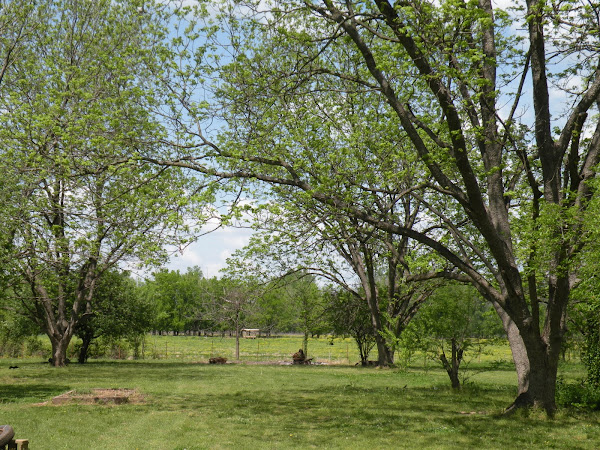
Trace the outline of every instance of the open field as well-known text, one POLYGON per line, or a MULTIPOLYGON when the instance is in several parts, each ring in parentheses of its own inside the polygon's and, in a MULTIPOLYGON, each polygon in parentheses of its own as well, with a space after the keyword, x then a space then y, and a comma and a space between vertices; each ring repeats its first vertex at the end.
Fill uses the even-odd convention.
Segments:
MULTIPOLYGON (((29 438, 31 449, 137 449, 277 448, 600 448, 600 414, 561 410, 553 421, 538 412, 506 418, 498 415, 514 396, 515 377, 511 364, 496 357, 505 351, 500 346, 471 367, 485 371, 475 374, 461 392, 451 392, 446 373, 432 366, 425 370, 419 357, 407 370, 362 368, 345 364, 308 366, 241 364, 210 365, 172 354, 168 357, 138 361, 92 361, 84 366, 74 364, 62 369, 54 369, 36 360, 0 360, 0 422, 13 425, 19 438, 29 438), (143 402, 119 405, 40 404, 68 391, 90 392, 94 388, 134 388, 144 397, 143 402), (19 369, 9 369, 9 365, 18 365, 19 369)), ((568 364, 560 370, 565 379, 574 379, 583 375, 580 365, 568 364)), ((183 345, 189 338, 157 337, 157 345, 176 346, 176 339, 183 345)))
MULTIPOLYGON (((235 339, 230 337, 166 336, 154 336, 147 336, 144 348, 145 358, 163 358, 177 359, 185 361, 205 361, 214 356, 222 356, 233 362, 235 355, 235 339)), ((251 339, 240 339, 240 361, 245 362, 274 362, 291 361, 291 357, 302 345, 302 336, 288 335, 279 337, 251 339)), ((323 338, 310 338, 308 348, 309 356, 320 362, 330 364, 353 364, 360 360, 354 341, 350 338, 337 338, 333 339, 323 338)), ((372 355, 376 359, 376 349, 372 355)))
MULTIPOLYGON (((144 360, 167 359, 183 362, 207 362, 210 357, 219 356, 233 361, 235 357, 235 339, 230 337, 212 336, 172 336, 148 335, 141 350, 144 360)), ((292 356, 302 345, 302 335, 286 335, 277 337, 253 339, 240 339, 240 362, 264 362, 269 363, 290 362, 292 356)), ((353 338, 339 338, 323 337, 309 339, 308 350, 309 357, 322 364, 332 364, 355 365, 360 359, 353 338)), ((508 345, 497 344, 486 348, 477 358, 477 362, 495 362, 510 363, 512 359, 508 345)), ((397 355, 397 361, 401 364, 418 363, 425 366, 436 364, 424 359, 422 354, 416 353, 408 358, 400 352, 397 355)), ((51 355, 51 348, 47 337, 39 336, 47 358, 51 355)), ((125 346, 121 349, 114 349, 115 356, 119 355, 121 359, 125 359, 132 353, 125 346)), ((78 340, 74 338, 69 348, 69 357, 73 360, 77 359, 75 351, 78 340)), ((373 360, 377 360, 377 351, 374 347, 369 358, 373 360)), ((465 359, 470 359, 468 352, 465 359)))

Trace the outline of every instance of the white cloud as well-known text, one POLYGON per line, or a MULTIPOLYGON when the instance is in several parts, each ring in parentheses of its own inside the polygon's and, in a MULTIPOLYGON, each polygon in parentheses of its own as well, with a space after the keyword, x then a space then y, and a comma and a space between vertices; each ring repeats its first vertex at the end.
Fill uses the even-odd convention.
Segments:
POLYGON ((219 276, 219 271, 225 267, 227 258, 231 256, 234 252, 248 244, 252 231, 244 228, 225 227, 201 236, 197 241, 191 244, 180 253, 174 254, 167 266, 169 270, 178 270, 182 272, 186 271, 188 267, 198 266, 206 277, 210 277, 219 276))

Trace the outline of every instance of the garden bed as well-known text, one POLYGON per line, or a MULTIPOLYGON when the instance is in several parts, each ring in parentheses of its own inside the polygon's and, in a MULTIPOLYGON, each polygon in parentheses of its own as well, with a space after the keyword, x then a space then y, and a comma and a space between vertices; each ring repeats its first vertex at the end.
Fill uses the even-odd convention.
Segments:
POLYGON ((144 403, 144 397, 134 389, 113 389, 95 388, 88 391, 82 391, 72 390, 53 398, 50 403, 53 405, 76 404, 93 404, 110 405, 133 404, 144 403))

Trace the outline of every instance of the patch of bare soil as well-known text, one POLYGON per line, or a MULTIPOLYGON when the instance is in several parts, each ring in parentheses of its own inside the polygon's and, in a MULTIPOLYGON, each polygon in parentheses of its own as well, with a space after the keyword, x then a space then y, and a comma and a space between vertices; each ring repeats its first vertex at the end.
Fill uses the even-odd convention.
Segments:
POLYGON ((108 405, 137 404, 144 403, 146 398, 134 389, 109 389, 97 388, 84 391, 80 391, 72 390, 53 398, 50 402, 44 404, 58 405, 73 404, 89 404, 108 405))

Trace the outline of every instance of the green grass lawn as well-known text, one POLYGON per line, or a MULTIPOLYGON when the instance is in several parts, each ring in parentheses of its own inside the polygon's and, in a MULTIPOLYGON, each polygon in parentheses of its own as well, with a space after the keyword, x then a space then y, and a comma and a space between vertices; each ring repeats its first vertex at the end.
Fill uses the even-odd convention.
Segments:
MULTIPOLYGON (((0 360, 0 422, 12 425, 19 438, 29 438, 31 449, 137 449, 270 448, 573 448, 600 448, 600 414, 561 410, 552 421, 539 412, 505 418, 499 415, 515 396, 515 375, 510 363, 499 361, 506 349, 498 348, 472 365, 474 369, 489 369, 473 375, 461 393, 451 391, 446 373, 430 364, 426 371, 418 356, 407 370, 363 368, 346 364, 309 366, 242 364, 208 365, 176 356, 174 337, 157 339, 157 345, 172 345, 174 353, 168 357, 138 361, 91 361, 85 365, 73 364, 63 369, 54 369, 35 360, 0 360), (82 391, 98 388, 134 388, 146 396, 145 403, 114 406, 98 405, 38 405, 57 395, 73 389, 82 391), (16 364, 18 369, 7 368, 16 364)), ((563 367, 563 377, 573 380, 582 374, 580 366, 572 364, 563 367)))

